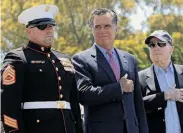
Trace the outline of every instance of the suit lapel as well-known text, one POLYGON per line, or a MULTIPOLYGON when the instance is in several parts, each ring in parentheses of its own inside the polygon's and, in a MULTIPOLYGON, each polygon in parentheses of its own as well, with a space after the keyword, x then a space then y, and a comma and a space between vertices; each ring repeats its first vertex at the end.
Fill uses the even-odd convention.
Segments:
POLYGON ((182 88, 183 86, 183 71, 177 66, 179 65, 174 65, 175 70, 177 75, 177 79, 175 80, 176 84, 176 88, 182 88))
POLYGON ((117 49, 115 49, 116 52, 119 60, 120 68, 120 77, 124 76, 126 72, 127 74, 128 71, 128 62, 126 58, 126 57, 123 52, 117 49))
POLYGON ((94 45, 91 47, 92 54, 91 52, 91 56, 93 57, 95 61, 104 71, 113 82, 116 82, 116 79, 112 69, 106 59, 101 51, 94 45))
POLYGON ((154 78, 153 65, 152 66, 148 68, 146 78, 146 82, 149 87, 152 91, 156 91, 155 83, 154 78))
MULTIPOLYGON (((179 66, 175 64, 174 67, 175 74, 174 72, 175 78, 176 88, 183 88, 183 72, 179 67, 179 66)), ((183 121, 182 116, 181 118, 183 111, 183 103, 179 102, 176 102, 177 108, 177 109, 179 116, 180 123, 182 123, 183 121)))

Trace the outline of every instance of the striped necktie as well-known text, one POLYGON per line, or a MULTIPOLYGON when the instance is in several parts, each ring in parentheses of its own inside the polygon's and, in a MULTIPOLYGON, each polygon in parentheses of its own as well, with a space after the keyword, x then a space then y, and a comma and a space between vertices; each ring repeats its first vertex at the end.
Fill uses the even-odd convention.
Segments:
POLYGON ((109 59, 109 63, 113 71, 117 81, 118 81, 120 77, 120 73, 116 63, 114 60, 114 58, 111 51, 107 51, 107 55, 108 54, 110 58, 109 59))

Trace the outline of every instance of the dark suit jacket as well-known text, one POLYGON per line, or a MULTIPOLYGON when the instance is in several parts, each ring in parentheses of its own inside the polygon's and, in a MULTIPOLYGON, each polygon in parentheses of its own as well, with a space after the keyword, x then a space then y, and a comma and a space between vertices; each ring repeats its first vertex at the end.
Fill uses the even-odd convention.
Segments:
MULTIPOLYGON (((150 133, 165 133, 165 129, 164 110, 167 106, 167 102, 164 99, 164 92, 161 92, 157 78, 154 72, 153 66, 139 72, 139 78, 141 85, 146 112, 148 124, 150 133)), ((174 65, 175 75, 176 88, 183 88, 183 65, 174 65)), ((176 102, 179 118, 181 126, 181 133, 183 133, 183 103, 177 102, 176 102)))
POLYGON ((90 48, 73 56, 72 60, 75 68, 77 72, 76 75, 77 83, 80 95, 80 102, 84 105, 85 111, 85 122, 84 126, 85 130, 85 133, 123 133, 123 128, 124 120, 125 118, 126 122, 128 133, 147 133, 147 125, 142 96, 139 84, 137 68, 137 64, 134 57, 128 53, 117 49, 115 49, 118 55, 119 63, 120 61, 120 65, 121 77, 126 73, 128 74, 128 79, 133 80, 134 84, 134 89, 133 93, 126 93, 122 94, 119 82, 116 81, 113 71, 106 59, 100 50, 94 45, 90 48))

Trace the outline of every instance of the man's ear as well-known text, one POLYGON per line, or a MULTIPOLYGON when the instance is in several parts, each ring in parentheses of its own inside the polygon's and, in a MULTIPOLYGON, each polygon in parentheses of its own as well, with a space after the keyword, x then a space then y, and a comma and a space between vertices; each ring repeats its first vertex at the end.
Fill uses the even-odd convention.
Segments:
POLYGON ((170 54, 172 54, 174 50, 174 46, 171 46, 170 54))
POLYGON ((26 33, 29 34, 30 34, 31 31, 30 28, 26 28, 26 33))
POLYGON ((93 37, 94 35, 94 31, 92 27, 91 26, 91 30, 93 37))
POLYGON ((25 29, 29 39, 30 39, 31 35, 32 37, 32 32, 34 31, 30 30, 32 29, 28 27, 28 28, 25 29))
POLYGON ((118 26, 116 26, 116 36, 117 36, 119 31, 118 26))

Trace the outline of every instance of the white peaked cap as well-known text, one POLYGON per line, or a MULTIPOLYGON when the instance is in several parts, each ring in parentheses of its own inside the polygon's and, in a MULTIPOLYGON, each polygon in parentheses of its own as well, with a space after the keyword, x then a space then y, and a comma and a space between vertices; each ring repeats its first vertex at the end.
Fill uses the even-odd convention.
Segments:
POLYGON ((43 4, 41 5, 35 6, 27 9, 22 12, 18 17, 18 21, 23 24, 28 25, 29 23, 29 22, 39 19, 39 20, 43 19, 43 22, 45 18, 47 19, 54 20, 54 18, 58 12, 59 10, 57 6, 48 4, 43 4))

